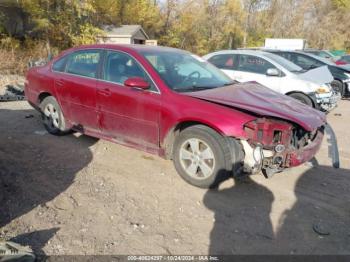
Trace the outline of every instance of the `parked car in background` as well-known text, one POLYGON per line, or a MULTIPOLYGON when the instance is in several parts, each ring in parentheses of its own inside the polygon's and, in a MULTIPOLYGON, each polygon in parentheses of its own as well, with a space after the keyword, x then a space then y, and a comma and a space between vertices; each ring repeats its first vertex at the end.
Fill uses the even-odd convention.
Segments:
POLYGON ((150 152, 174 161, 175 168, 184 180, 195 186, 208 187, 215 185, 230 173, 236 175, 243 170, 254 173, 263 170, 269 176, 286 168, 297 166, 313 158, 320 147, 323 136, 326 116, 321 112, 255 83, 239 84, 233 81, 218 69, 200 58, 188 52, 171 48, 136 45, 104 45, 100 44, 75 48, 67 50, 44 66, 34 67, 28 71, 25 87, 25 93, 30 104, 42 113, 44 126, 52 135, 64 134, 72 129, 93 136, 102 138, 150 152))
POLYGON ((323 66, 327 66, 329 70, 332 74, 334 79, 332 83, 332 87, 343 96, 347 96, 350 95, 350 68, 346 68, 339 66, 332 62, 326 59, 310 54, 297 51, 268 50, 264 50, 278 55, 279 55, 299 66, 306 70, 317 68, 323 66))
POLYGON ((350 64, 350 55, 343 55, 345 56, 341 56, 340 59, 338 59, 335 63, 338 65, 346 65, 350 64))
MULTIPOLYGON (((219 68, 233 79, 242 82, 255 81, 275 91, 289 96, 309 106, 325 111, 329 111, 335 107, 339 98, 337 94, 332 91, 332 87, 327 83, 333 80, 332 76, 328 72, 329 76, 326 80, 319 82, 316 78, 314 83, 309 80, 305 80, 305 71, 300 67, 277 55, 260 51, 250 50, 226 50, 212 53, 203 57, 208 61, 219 68)), ((321 72, 320 77, 323 77, 321 72)))
POLYGON ((305 50, 300 50, 306 53, 308 53, 321 57, 328 59, 334 62, 335 61, 340 58, 337 56, 336 56, 329 51, 327 50, 310 49, 303 49, 305 50))

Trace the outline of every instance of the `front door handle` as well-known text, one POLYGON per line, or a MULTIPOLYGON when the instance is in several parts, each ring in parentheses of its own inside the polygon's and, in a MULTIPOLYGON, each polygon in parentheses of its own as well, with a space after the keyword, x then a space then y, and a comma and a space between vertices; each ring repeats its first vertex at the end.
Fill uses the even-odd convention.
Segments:
POLYGON ((60 79, 58 80, 56 80, 56 85, 61 87, 64 86, 64 80, 60 79))
POLYGON ((98 90, 98 94, 108 97, 111 96, 111 92, 107 87, 106 89, 98 90))

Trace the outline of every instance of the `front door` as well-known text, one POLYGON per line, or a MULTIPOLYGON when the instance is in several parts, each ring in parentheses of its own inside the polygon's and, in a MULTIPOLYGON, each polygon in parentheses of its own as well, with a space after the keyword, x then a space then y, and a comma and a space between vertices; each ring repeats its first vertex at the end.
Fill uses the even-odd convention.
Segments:
POLYGON ((238 81, 243 82, 254 81, 269 88, 278 92, 280 91, 280 87, 281 79, 279 76, 267 76, 267 69, 278 69, 268 61, 260 57, 255 56, 251 55, 239 55, 239 60, 236 67, 235 72, 235 76, 238 81))
POLYGON ((102 76, 97 85, 97 106, 100 116, 99 123, 101 131, 107 136, 111 137, 121 143, 133 144, 147 148, 159 148, 159 121, 161 101, 161 95, 156 87, 148 75, 139 63, 132 57, 124 52, 112 51, 108 51, 105 57, 102 76), (148 81, 151 86, 149 90, 142 90, 125 86, 124 81, 131 77, 140 77, 148 81))

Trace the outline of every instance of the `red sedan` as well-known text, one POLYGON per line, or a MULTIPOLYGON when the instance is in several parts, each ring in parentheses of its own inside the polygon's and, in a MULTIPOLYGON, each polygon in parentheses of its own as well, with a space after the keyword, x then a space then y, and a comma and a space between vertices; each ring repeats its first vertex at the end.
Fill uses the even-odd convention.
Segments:
POLYGON ((153 153, 174 161, 176 170, 187 182, 200 187, 210 187, 215 185, 229 174, 236 175, 241 172, 255 173, 261 171, 267 176, 310 160, 318 150, 322 141, 325 122, 324 114, 256 83, 237 84, 231 80, 219 70, 197 56, 185 51, 170 48, 135 45, 90 45, 71 49, 64 52, 44 66, 31 68, 28 73, 25 90, 28 101, 35 108, 41 111, 44 124, 49 133, 57 135, 65 134, 72 129, 93 136, 102 138, 153 153))

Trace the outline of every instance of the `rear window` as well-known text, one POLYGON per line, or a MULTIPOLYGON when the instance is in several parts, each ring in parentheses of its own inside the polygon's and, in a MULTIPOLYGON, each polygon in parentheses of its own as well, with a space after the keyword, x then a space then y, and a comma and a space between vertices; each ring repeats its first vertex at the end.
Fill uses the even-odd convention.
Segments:
POLYGON ((63 72, 65 71, 65 67, 67 60, 67 56, 66 56, 62 58, 61 58, 55 62, 53 63, 52 70, 58 72, 63 72))
POLYGON ((101 51, 97 50, 89 50, 85 51, 79 51, 69 56, 66 72, 68 73, 87 77, 96 78, 97 76, 98 65, 100 60, 101 55, 101 51))

